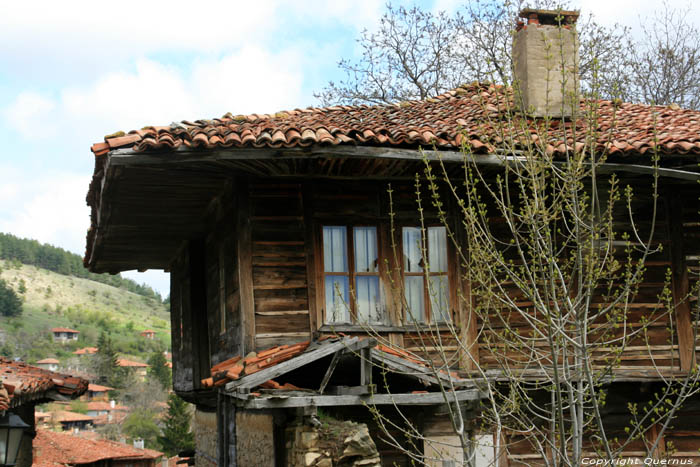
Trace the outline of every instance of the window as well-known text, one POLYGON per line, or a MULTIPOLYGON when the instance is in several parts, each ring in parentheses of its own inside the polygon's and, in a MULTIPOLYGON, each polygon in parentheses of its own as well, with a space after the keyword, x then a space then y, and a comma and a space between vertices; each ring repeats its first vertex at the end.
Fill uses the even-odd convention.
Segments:
POLYGON ((323 277, 325 296, 325 323, 350 323, 354 322, 367 323, 376 323, 384 320, 380 294, 379 270, 378 265, 377 230, 376 226, 323 226, 322 238, 323 244, 323 277))
POLYGON ((407 319, 422 322, 442 322, 449 321, 451 316, 450 310, 446 230, 443 226, 428 227, 424 230, 418 227, 403 227, 402 232, 403 264, 404 287, 406 304, 408 308, 406 315, 407 319), (423 238, 423 232, 427 233, 427 242, 423 238), (424 260, 427 256, 427 266, 424 260))

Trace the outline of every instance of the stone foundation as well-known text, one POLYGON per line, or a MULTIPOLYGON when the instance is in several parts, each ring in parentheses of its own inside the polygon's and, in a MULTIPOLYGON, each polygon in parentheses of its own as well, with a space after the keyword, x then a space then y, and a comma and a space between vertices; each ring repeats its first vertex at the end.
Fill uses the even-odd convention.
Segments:
POLYGON ((217 445, 218 441, 216 413, 196 410, 194 415, 193 430, 196 448, 195 465, 207 467, 214 467, 218 465, 214 462, 217 458, 217 445))
POLYGON ((366 425, 350 422, 331 421, 322 423, 319 427, 307 425, 290 426, 286 430, 285 435, 287 459, 287 465, 291 467, 361 467, 381 467, 380 457, 375 444, 370 436, 366 425))

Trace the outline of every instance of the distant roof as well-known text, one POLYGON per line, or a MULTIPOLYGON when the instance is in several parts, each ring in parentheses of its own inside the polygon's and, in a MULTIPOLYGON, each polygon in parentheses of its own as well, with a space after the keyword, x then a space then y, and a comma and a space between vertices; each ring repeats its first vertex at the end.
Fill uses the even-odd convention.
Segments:
POLYGON ((90 354, 94 354, 98 352, 98 348, 94 347, 84 347, 86 348, 79 349, 73 352, 73 354, 78 355, 90 354))
POLYGON ((89 383, 88 387, 88 391, 95 392, 106 392, 112 390, 114 390, 114 388, 109 387, 96 384, 92 383, 89 383))
POLYGON ((91 421, 95 418, 88 415, 70 411, 52 411, 52 420, 59 422, 70 422, 87 421, 91 421))
POLYGON ((60 363, 59 360, 58 360, 54 358, 46 358, 36 362, 38 364, 58 364, 60 363))
POLYGON ((122 367, 150 367, 147 364, 126 359, 117 359, 117 364, 122 367))
POLYGON ((33 442, 34 452, 34 467, 51 467, 59 465, 81 465, 94 463, 104 460, 127 460, 156 459, 162 456, 160 452, 148 449, 138 449, 125 444, 104 440, 91 440, 65 433, 59 433, 39 428, 33 442))
POLYGON ((0 377, 2 381, 2 390, 0 390, 0 410, 16 407, 30 401, 52 400, 57 392, 60 396, 77 397, 83 394, 87 389, 89 382, 85 379, 51 371, 27 364, 23 362, 17 362, 0 356, 0 377))
POLYGON ((87 411, 124 411, 129 410, 129 407, 121 405, 115 404, 115 407, 111 407, 110 402, 98 401, 87 402, 87 411))
POLYGON ((59 332, 74 333, 80 333, 80 331, 68 328, 60 327, 56 327, 51 329, 51 332, 55 333, 59 332))

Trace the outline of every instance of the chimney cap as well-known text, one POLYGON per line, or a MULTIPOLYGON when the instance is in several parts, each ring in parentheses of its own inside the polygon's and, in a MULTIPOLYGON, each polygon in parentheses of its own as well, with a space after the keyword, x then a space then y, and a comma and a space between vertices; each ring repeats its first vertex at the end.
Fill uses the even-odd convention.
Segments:
POLYGON ((526 8, 520 11, 519 16, 521 18, 525 18, 531 21, 534 18, 537 23, 544 25, 558 25, 575 24, 581 12, 574 10, 551 10, 526 8))

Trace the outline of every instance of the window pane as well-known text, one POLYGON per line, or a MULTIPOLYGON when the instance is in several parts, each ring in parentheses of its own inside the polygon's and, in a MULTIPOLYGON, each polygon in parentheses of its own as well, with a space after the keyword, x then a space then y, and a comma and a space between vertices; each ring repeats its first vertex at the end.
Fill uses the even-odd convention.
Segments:
POLYGON ((431 310, 431 317, 433 322, 441 322, 450 321, 451 317, 449 306, 449 290, 448 279, 446 275, 442 275, 438 276, 429 276, 429 291, 431 310))
POLYGON ((447 252, 446 231, 446 227, 428 227, 428 248, 429 268, 431 272, 447 272, 447 252))
POLYGON ((325 272, 347 272, 347 250, 346 227, 342 226, 323 226, 323 233, 324 261, 324 268, 325 272))
POLYGON ((404 264, 404 272, 422 272, 423 270, 421 260, 421 229, 416 227, 403 227, 403 242, 404 264))
POLYGON ((356 276, 356 294, 357 316, 359 322, 366 322, 375 323, 381 321, 381 314, 379 296, 379 280, 378 276, 356 276))
POLYGON ((355 272, 377 272, 377 240, 376 227, 354 227, 354 234, 355 262, 355 272))
POLYGON ((408 308, 406 316, 409 320, 414 319, 420 322, 426 321, 425 320, 424 285, 423 276, 405 276, 405 297, 408 308))
POLYGON ((325 293, 326 315, 326 322, 350 322, 350 317, 348 309, 350 305, 349 296, 349 281, 347 276, 337 276, 327 275, 325 278, 325 293))

